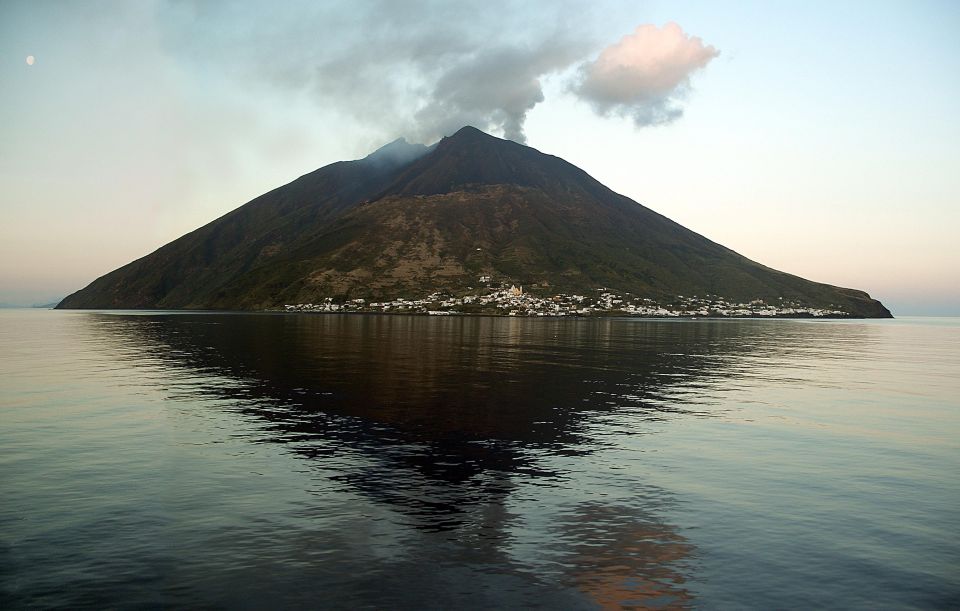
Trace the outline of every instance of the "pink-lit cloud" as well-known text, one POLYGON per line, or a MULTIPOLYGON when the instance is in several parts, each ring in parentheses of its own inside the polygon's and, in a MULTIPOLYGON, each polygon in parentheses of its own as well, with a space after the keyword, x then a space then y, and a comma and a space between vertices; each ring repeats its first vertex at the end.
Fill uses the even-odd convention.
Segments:
POLYGON ((599 115, 619 114, 632 117, 637 126, 667 124, 683 115, 682 104, 690 88, 690 76, 704 67, 720 53, 717 49, 704 43, 700 38, 688 35, 675 23, 670 22, 661 28, 648 24, 637 27, 635 31, 602 51, 596 60, 582 64, 572 89, 577 95, 591 104, 599 115))

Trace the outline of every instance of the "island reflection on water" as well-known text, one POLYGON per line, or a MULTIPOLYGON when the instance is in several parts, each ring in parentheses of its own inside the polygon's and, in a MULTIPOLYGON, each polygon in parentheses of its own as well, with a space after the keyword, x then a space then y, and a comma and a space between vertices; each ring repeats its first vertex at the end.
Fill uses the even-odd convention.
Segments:
MULTIPOLYGON (((167 367, 191 372, 188 384, 172 384, 168 391, 176 400, 229 399, 236 410, 264 421, 257 443, 280 443, 309 463, 334 468, 330 480, 396 512, 402 525, 428 532, 446 532, 461 546, 458 561, 524 574, 509 552, 516 529, 524 530, 527 517, 509 509, 518 478, 527 486, 547 486, 560 495, 580 474, 565 470, 550 457, 583 457, 605 444, 591 429, 594 419, 605 414, 630 415, 635 434, 644 434, 643 423, 684 414, 710 415, 685 405, 684 392, 715 377, 731 375, 723 360, 743 347, 733 326, 651 323, 627 332, 614 321, 520 320, 504 318, 437 318, 386 316, 127 316, 105 315, 95 324, 119 346, 132 345, 167 367), (197 376, 216 376, 217 385, 197 383, 197 376)), ((683 606, 691 597, 684 587, 694 549, 660 514, 660 509, 671 502, 669 492, 638 483, 637 491, 610 503, 594 497, 569 504, 539 536, 540 553, 550 558, 536 579, 551 578, 588 596, 594 602, 613 607, 628 603, 683 606)))
POLYGON ((0 509, 0 592, 13 607, 193 606, 314 608, 581 608, 735 606, 745 600, 770 608, 841 600, 866 609, 886 582, 899 584, 883 596, 906 604, 950 600, 952 579, 942 569, 956 549, 941 530, 914 530, 903 539, 904 514, 937 525, 953 510, 949 481, 930 477, 930 465, 950 456, 952 420, 938 416, 952 386, 937 386, 944 362, 904 370, 895 359, 944 335, 941 331, 859 324, 776 321, 702 321, 130 312, 4 317, 0 333, 12 350, 5 360, 6 423, 0 434, 6 502, 0 509), (910 427, 893 406, 903 397, 882 386, 887 378, 894 389, 913 378, 932 394, 912 399, 910 427))

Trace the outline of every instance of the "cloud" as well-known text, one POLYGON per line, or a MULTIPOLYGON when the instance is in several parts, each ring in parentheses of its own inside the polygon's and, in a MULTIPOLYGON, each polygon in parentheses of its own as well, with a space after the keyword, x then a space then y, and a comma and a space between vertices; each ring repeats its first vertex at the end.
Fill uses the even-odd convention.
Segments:
POLYGON ((720 54, 713 46, 705 46, 700 38, 688 36, 676 23, 669 22, 662 28, 647 24, 637 27, 635 31, 602 51, 596 60, 581 65, 571 89, 577 96, 591 104, 596 112, 603 117, 612 114, 632 117, 638 127, 667 124, 682 116, 684 102, 690 89, 690 76, 720 54))

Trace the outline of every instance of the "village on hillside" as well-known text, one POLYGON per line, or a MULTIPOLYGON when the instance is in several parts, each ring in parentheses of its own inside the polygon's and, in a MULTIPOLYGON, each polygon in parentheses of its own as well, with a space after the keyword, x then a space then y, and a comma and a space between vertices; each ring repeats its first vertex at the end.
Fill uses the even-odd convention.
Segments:
MULTIPOLYGON (((342 301, 329 297, 315 303, 287 304, 282 310, 289 312, 345 313, 354 312, 441 315, 456 315, 479 314, 513 316, 628 316, 651 317, 804 317, 829 318, 850 317, 849 313, 839 309, 817 308, 781 298, 775 304, 758 299, 745 303, 731 302, 721 296, 676 296, 668 304, 626 293, 622 295, 605 288, 597 288, 594 295, 560 294, 545 297, 524 292, 522 287, 500 285, 488 288, 485 293, 456 296, 446 292, 436 292, 421 298, 408 298, 400 297, 386 301, 370 301, 360 298, 342 301)), ((480 276, 480 284, 490 284, 490 276, 480 276)))

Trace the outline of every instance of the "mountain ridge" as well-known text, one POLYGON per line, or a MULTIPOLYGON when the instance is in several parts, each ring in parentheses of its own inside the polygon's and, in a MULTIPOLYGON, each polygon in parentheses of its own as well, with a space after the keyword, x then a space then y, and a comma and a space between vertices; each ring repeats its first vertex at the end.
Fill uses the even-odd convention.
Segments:
POLYGON ((583 170, 555 156, 466 127, 429 147, 396 140, 360 160, 335 162, 270 191, 149 254, 102 277, 60 302, 59 308, 266 309, 328 297, 382 299, 441 290, 459 294, 474 287, 482 274, 544 292, 584 291, 603 286, 663 300, 679 295, 722 295, 736 299, 791 299, 817 306, 840 306, 852 316, 890 316, 889 311, 862 291, 815 283, 756 263, 607 188, 583 170))

